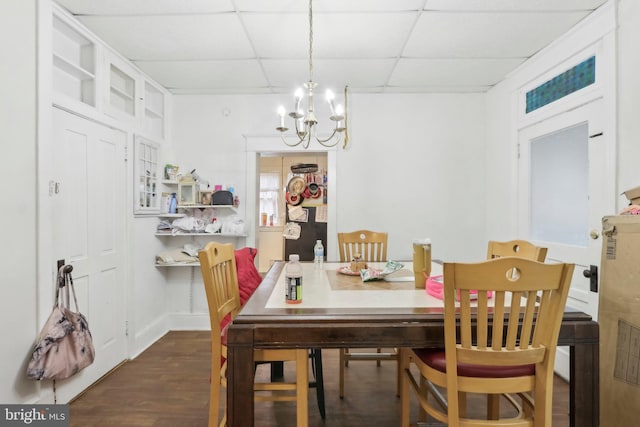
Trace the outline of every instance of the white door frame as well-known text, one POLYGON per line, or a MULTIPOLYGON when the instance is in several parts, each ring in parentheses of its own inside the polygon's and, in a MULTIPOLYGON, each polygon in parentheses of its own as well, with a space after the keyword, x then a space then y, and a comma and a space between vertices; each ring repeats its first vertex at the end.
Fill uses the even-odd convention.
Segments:
POLYGON ((337 209, 336 196, 337 184, 336 180, 337 160, 338 147, 320 147, 308 150, 286 146, 278 135, 245 135, 246 149, 246 185, 245 194, 247 194, 246 203, 246 213, 254 212, 253 216, 247 219, 247 233, 246 244, 257 248, 257 241, 259 218, 259 195, 257 190, 259 186, 259 170, 258 157, 263 153, 273 154, 277 153, 290 154, 294 153, 327 152, 327 188, 328 192, 327 203, 328 208, 327 239, 326 255, 328 260, 337 260, 337 209))

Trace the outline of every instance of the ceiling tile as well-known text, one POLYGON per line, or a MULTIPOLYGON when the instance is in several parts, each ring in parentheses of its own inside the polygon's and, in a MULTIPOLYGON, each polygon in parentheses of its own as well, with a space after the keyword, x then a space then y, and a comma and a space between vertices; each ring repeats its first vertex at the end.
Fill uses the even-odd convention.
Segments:
MULTIPOLYGON (((335 12, 337 11, 346 12, 356 11, 361 12, 376 12, 413 11, 422 9, 425 2, 424 0, 353 0, 346 1, 342 0, 315 0, 312 5, 314 12, 335 12)), ((236 5, 240 11, 279 12, 296 12, 307 11, 309 5, 308 1, 294 0, 235 0, 236 5)))
POLYGON ((188 60, 230 58, 232 59, 253 57, 253 52, 236 14, 204 14, 206 15, 146 16, 84 16, 78 18, 112 47, 129 59, 140 60, 188 60))
POLYGON ((134 62, 140 69, 150 75, 159 83, 169 89, 175 88, 192 89, 206 89, 225 92, 229 90, 245 88, 267 88, 267 83, 257 62, 253 60, 235 60, 233 61, 173 61, 169 62, 155 61, 151 62, 141 61, 134 62))
POLYGON ((503 0, 426 0, 425 10, 473 11, 558 11, 593 10, 605 3, 608 0, 529 0, 525 1, 503 0))
MULTIPOLYGON (((355 60, 331 60, 318 60, 314 61, 313 81, 319 84, 319 90, 323 91, 327 88, 337 91, 342 89, 345 85, 361 87, 376 87, 385 85, 396 60, 388 59, 373 59, 361 61, 355 60)), ((274 87, 287 87, 293 93, 294 89, 303 85, 309 78, 308 62, 304 60, 263 60, 262 63, 268 80, 274 87)))
POLYGON ((486 57, 490 58, 509 57, 529 57, 555 39, 586 16, 587 12, 539 13, 465 13, 427 12, 421 16, 406 46, 403 56, 410 57, 455 58, 469 57, 473 58, 486 57))
POLYGON ((55 1, 75 14, 86 15, 145 15, 170 14, 211 13, 235 11, 231 0, 156 0, 81 0, 57 0, 55 1))
MULTIPOLYGON (((313 31, 313 56, 320 58, 382 58, 397 57, 414 23, 416 13, 381 13, 342 14, 332 13, 314 14, 313 31)), ((287 14, 246 14, 243 19, 258 56, 262 58, 283 58, 294 59, 307 57, 309 48, 309 33, 308 16, 303 13, 291 13, 287 14)))
POLYGON ((389 86, 458 86, 462 87, 469 86, 491 86, 499 82, 507 74, 523 62, 524 58, 518 59, 401 59, 396 66, 389 82, 389 86))

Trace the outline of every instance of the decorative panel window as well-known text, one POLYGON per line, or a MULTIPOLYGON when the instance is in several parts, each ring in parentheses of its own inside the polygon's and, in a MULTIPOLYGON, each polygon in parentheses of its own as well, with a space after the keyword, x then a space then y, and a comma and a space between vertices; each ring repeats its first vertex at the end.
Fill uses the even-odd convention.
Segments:
POLYGON ((588 86, 595 82, 596 64, 596 56, 591 57, 533 89, 526 93, 526 114, 531 112, 588 86))
POLYGON ((160 175, 158 161, 158 144, 140 136, 136 136, 135 140, 134 157, 135 166, 134 177, 134 214, 160 214, 159 180, 160 175))

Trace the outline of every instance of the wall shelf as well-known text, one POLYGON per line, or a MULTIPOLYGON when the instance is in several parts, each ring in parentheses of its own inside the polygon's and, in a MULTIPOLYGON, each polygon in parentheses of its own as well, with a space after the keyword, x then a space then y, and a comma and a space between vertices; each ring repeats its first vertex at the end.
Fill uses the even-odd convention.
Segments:
POLYGON ((217 233, 195 232, 182 232, 178 233, 164 232, 156 232, 155 235, 158 236, 179 237, 188 236, 186 237, 195 236, 221 237, 247 237, 247 234, 239 234, 217 233))
POLYGON ((178 204, 177 209, 195 209, 214 208, 215 208, 235 209, 235 205, 179 205, 178 204))
POLYGON ((54 53, 53 56, 53 61, 54 67, 56 67, 65 73, 79 80, 91 80, 95 79, 95 75, 87 70, 77 65, 70 60, 63 57, 54 53))
POLYGON ((156 267, 199 267, 201 263, 197 262, 193 262, 189 263, 170 263, 160 264, 156 263, 156 267))

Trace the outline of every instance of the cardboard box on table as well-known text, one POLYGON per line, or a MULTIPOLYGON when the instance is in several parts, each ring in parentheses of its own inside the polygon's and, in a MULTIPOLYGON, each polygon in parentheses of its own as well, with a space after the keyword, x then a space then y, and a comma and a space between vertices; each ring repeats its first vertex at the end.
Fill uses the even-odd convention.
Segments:
POLYGON ((603 233, 598 321, 600 330, 600 427, 619 427, 640 425, 640 415, 638 411, 640 404, 640 215, 605 216, 602 221, 603 233))

